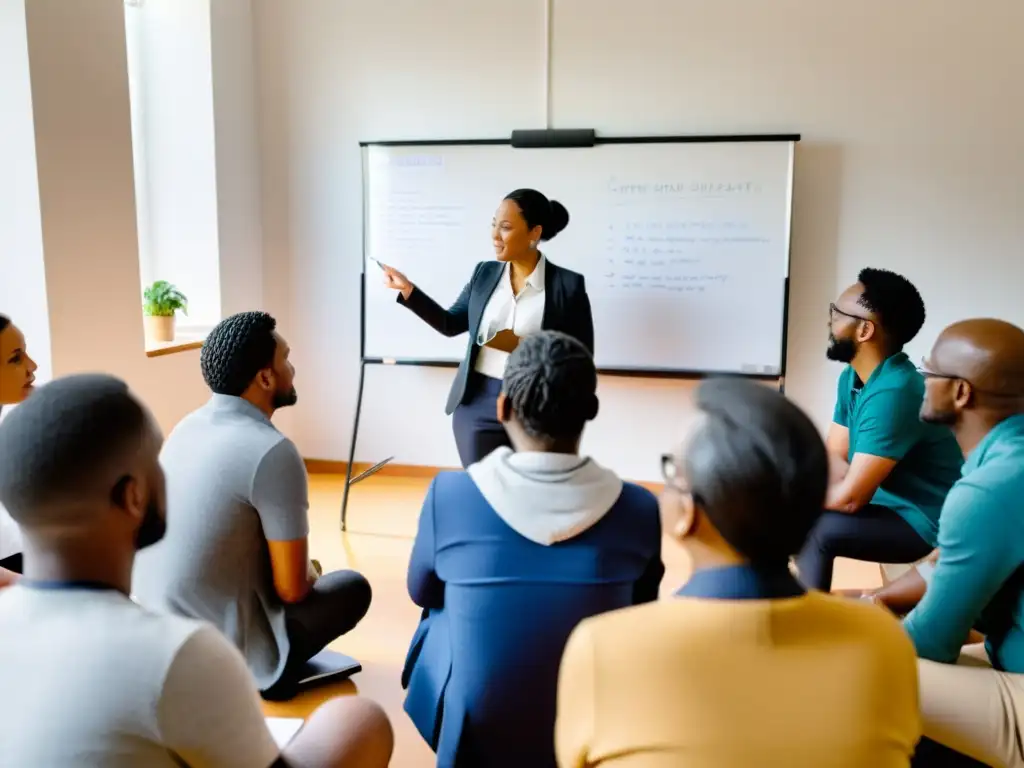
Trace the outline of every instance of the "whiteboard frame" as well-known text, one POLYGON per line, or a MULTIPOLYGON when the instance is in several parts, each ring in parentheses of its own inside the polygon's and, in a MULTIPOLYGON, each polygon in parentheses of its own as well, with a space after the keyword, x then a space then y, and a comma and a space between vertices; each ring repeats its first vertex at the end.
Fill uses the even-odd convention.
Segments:
MULTIPOLYGON (((794 181, 796 158, 795 146, 802 140, 799 133, 769 134, 671 135, 609 136, 593 135, 593 142, 582 146, 590 147, 605 144, 669 144, 786 142, 794 145, 789 171, 786 257, 783 296, 782 330, 779 374, 710 371, 676 368, 597 368, 598 375, 639 378, 667 378, 685 380, 703 379, 712 376, 728 376, 764 381, 777 381, 780 392, 784 392, 788 346, 794 181)), ((446 368, 457 368, 462 360, 423 358, 419 359, 401 358, 392 359, 366 355, 366 295, 367 281, 366 260, 368 206, 366 193, 368 181, 365 148, 372 147, 512 146, 525 151, 565 148, 564 144, 553 143, 550 147, 540 146, 516 147, 511 139, 491 139, 432 139, 359 141, 362 181, 362 255, 360 267, 360 366, 356 408, 341 510, 341 530, 346 531, 348 498, 352 477, 367 365, 401 365, 446 368)), ((376 464, 374 469, 387 463, 390 458, 376 464)))
MULTIPOLYGON (((367 223, 368 209, 366 195, 368 180, 364 149, 371 147, 513 146, 512 139, 445 139, 441 140, 388 140, 360 142, 363 193, 362 198, 362 254, 360 278, 360 359, 363 364, 404 365, 451 368, 457 368, 462 359, 446 358, 387 358, 366 355, 366 283, 368 275, 366 269, 367 223)), ((628 377, 698 379, 713 375, 726 375, 765 381, 783 379, 786 374, 786 360, 788 348, 789 278, 791 264, 794 168, 796 152, 790 164, 787 215, 787 235, 783 301, 782 331, 778 374, 712 371, 683 368, 622 367, 599 367, 598 374, 628 377)), ((667 144, 784 142, 796 144, 801 140, 800 134, 731 134, 727 135, 665 136, 624 136, 594 137, 592 146, 604 144, 667 144)), ((526 147, 521 151, 543 151, 546 147, 526 147)))

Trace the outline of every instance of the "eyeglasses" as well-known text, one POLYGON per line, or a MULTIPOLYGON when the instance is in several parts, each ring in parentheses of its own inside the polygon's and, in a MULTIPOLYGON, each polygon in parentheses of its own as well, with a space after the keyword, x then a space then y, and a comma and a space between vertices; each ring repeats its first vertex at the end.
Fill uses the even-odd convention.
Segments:
POLYGON ((962 376, 955 374, 938 372, 929 366, 927 360, 922 358, 921 364, 917 367, 918 373, 926 379, 941 379, 953 381, 962 381, 968 384, 976 392, 985 394, 996 397, 1015 398, 1024 398, 1024 392, 1018 393, 999 392, 980 388, 975 385, 968 379, 962 376))
POLYGON ((662 454, 661 461, 661 473, 666 484, 676 490, 682 492, 688 492, 682 480, 682 472, 677 459, 674 455, 670 453, 662 454))
POLYGON ((701 495, 690 488, 683 479, 679 459, 672 454, 663 454, 661 461, 662 475, 665 481, 665 486, 676 493, 690 497, 695 505, 706 511, 707 505, 701 495))
POLYGON ((684 481, 679 461, 677 457, 670 453, 661 455, 661 472, 666 485, 667 486, 680 493, 692 496, 696 499, 697 497, 684 481))
POLYGON ((847 312, 841 309, 834 303, 830 303, 829 308, 829 315, 830 321, 834 321, 836 314, 852 319, 869 322, 875 322, 872 318, 847 312))
POLYGON ((958 375, 942 373, 934 370, 929 366, 926 359, 922 358, 921 362, 917 367, 918 373, 927 379, 932 378, 951 380, 967 380, 958 375))

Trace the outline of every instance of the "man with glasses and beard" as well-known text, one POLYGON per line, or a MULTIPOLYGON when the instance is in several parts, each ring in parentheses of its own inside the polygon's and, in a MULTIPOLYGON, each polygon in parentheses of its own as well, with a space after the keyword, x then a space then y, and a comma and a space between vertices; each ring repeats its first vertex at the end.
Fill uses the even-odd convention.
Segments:
POLYGON ((1024 633, 1024 431, 1024 330, 998 319, 972 319, 953 324, 941 334, 921 370, 926 383, 920 414, 923 421, 950 426, 967 460, 962 476, 947 496, 940 519, 936 558, 868 596, 899 614, 908 613, 903 623, 919 654, 920 699, 925 736, 960 753, 949 752, 925 740, 913 764, 920 767, 993 765, 1024 766, 1024 633), (960 651, 975 632, 984 633, 987 661, 960 651))
POLYGON ((918 416, 925 382, 903 350, 924 325, 925 307, 919 292, 906 278, 886 270, 866 268, 859 273, 858 282, 846 289, 830 307, 830 344, 826 356, 847 365, 838 382, 837 399, 827 441, 832 469, 825 514, 819 519, 797 561, 800 577, 808 587, 829 591, 836 556, 881 563, 910 563, 927 556, 935 546, 940 509, 950 488, 959 476, 963 459, 955 439, 947 426, 922 423, 918 416))
POLYGON ((275 410, 297 403, 288 343, 276 331, 276 320, 264 312, 245 312, 225 319, 208 335, 201 352, 201 371, 214 396, 206 405, 183 419, 169 436, 159 458, 167 477, 168 500, 176 515, 164 541, 139 557, 135 570, 136 596, 144 605, 210 621, 241 650, 265 698, 289 698, 306 663, 329 643, 355 627, 368 610, 372 592, 366 578, 351 570, 320 575, 309 558, 308 481, 304 463, 295 445, 270 423, 275 410))

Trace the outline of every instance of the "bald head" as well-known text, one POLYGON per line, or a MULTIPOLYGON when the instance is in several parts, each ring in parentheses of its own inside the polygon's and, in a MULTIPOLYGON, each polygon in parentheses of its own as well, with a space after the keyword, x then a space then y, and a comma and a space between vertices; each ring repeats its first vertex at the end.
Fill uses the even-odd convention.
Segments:
POLYGON ((964 448, 965 443, 976 444, 977 435, 982 434, 1004 418, 1024 411, 1024 331, 1010 323, 994 319, 971 319, 952 324, 941 333, 924 365, 925 393, 920 413, 922 421, 952 426, 964 448))
POLYGON ((1003 396, 1024 396, 1024 330, 1005 321, 985 318, 964 320, 949 326, 941 333, 933 348, 929 362, 935 372, 964 379, 980 392, 1003 396))

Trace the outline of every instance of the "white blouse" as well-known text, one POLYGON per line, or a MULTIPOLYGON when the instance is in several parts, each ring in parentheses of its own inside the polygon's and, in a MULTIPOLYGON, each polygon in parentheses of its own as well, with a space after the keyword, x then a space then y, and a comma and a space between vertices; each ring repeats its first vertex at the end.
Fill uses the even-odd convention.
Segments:
POLYGON ((480 347, 474 367, 476 371, 492 378, 502 379, 510 354, 484 345, 502 330, 509 330, 521 337, 541 330, 545 303, 545 260, 542 254, 534 270, 528 277, 519 293, 515 294, 512 289, 510 264, 506 263, 498 284, 485 306, 475 341, 480 347))

